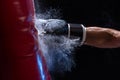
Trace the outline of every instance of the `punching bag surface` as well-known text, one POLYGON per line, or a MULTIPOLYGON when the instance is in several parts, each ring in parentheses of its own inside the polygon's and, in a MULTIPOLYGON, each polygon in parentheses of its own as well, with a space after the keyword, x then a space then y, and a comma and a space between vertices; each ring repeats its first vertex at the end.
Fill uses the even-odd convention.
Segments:
POLYGON ((50 80, 50 76, 48 72, 44 58, 41 52, 38 47, 37 36, 37 32, 34 25, 34 15, 35 17, 34 8, 34 4, 33 0, 2 0, 0 4, 1 12, 1 24, 0 34, 1 38, 0 43, 0 80, 50 80))

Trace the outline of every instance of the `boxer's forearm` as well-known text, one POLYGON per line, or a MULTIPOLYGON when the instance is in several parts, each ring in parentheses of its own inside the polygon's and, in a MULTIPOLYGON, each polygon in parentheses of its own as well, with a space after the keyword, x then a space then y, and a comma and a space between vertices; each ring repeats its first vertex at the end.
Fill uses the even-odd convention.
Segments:
POLYGON ((86 39, 84 44, 87 45, 88 45, 101 48, 115 48, 120 47, 120 31, 119 31, 112 29, 107 28, 95 27, 87 27, 86 30, 86 39))

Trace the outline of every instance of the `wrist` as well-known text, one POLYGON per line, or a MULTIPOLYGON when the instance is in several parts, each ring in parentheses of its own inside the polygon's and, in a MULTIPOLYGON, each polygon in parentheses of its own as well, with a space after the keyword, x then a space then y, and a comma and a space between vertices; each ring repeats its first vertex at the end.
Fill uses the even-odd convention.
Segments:
POLYGON ((83 45, 86 39, 86 29, 84 25, 82 24, 73 24, 69 23, 68 26, 68 35, 69 39, 71 35, 72 36, 79 37, 80 39, 80 45, 83 45))

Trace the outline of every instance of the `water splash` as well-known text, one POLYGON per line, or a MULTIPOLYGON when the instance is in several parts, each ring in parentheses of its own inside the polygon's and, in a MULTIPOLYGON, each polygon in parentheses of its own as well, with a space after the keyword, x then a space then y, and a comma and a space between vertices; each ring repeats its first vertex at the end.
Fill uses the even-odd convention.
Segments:
MULTIPOLYGON (((65 36, 46 35, 42 34, 44 33, 44 27, 43 25, 46 21, 43 19, 42 23, 39 22, 39 19, 36 19, 35 24, 36 22, 36 27, 38 31, 39 41, 40 49, 41 49, 46 60, 49 71, 55 72, 59 72, 70 71, 73 66, 75 65, 72 54, 73 54, 72 52, 74 49, 78 44, 78 39, 69 39, 69 38, 65 36)), ((51 24, 54 26, 57 24, 51 24)), ((62 26, 62 23, 61 24, 62 26)))

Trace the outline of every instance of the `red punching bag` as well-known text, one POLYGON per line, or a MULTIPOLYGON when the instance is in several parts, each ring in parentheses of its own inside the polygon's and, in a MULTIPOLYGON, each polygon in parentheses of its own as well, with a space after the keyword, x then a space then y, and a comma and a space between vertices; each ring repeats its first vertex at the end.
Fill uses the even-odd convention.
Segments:
POLYGON ((37 36, 37 32, 34 25, 34 15, 35 17, 34 8, 34 4, 33 0, 2 0, 0 4, 0 7, 2 11, 0 13, 1 19, 0 23, 1 27, 0 32, 1 39, 0 40, 0 80, 50 80, 50 76, 48 72, 44 58, 41 52, 38 48, 37 36))

